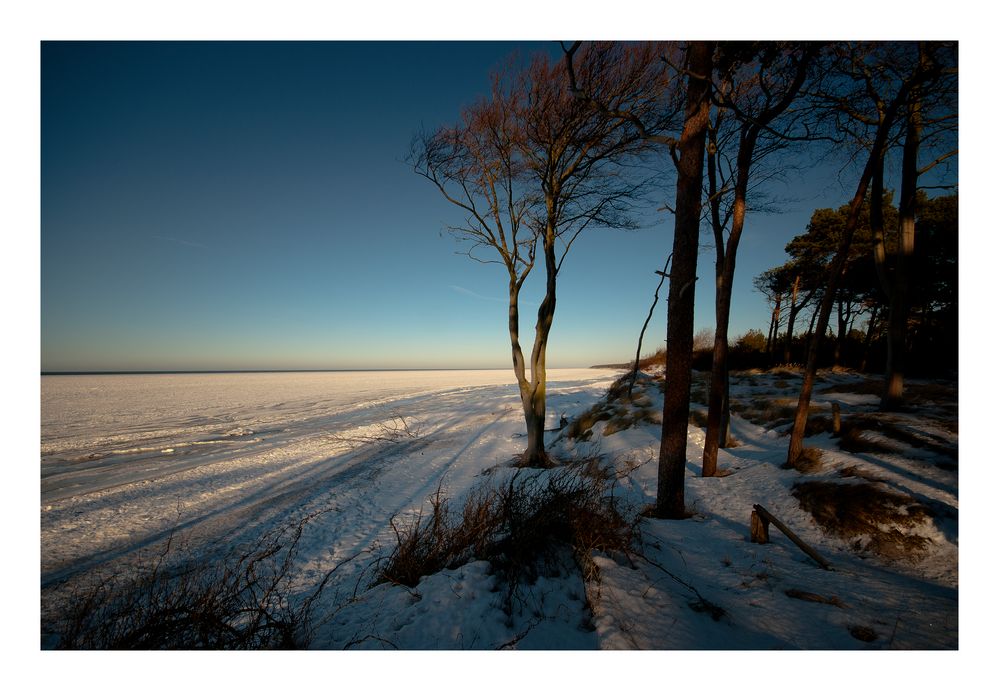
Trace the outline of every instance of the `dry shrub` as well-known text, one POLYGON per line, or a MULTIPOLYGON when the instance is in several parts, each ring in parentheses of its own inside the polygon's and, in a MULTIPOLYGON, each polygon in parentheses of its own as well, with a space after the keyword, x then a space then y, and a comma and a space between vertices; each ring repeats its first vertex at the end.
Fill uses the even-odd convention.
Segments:
POLYGON ((708 415, 705 411, 698 409, 690 410, 689 419, 689 423, 697 427, 706 428, 708 419, 708 415))
POLYGON ((572 420, 567 427, 564 434, 566 438, 587 441, 592 435, 592 428, 597 422, 610 420, 614 415, 604 404, 598 404, 593 407, 572 420))
POLYGON ((838 473, 841 477, 848 478, 857 478, 873 482, 884 483, 886 480, 872 472, 863 469, 855 465, 854 465, 839 469, 838 473))
POLYGON ((804 447, 796 459, 784 465, 785 468, 791 468, 803 473, 810 473, 817 472, 822 466, 822 461, 823 453, 821 449, 810 447, 804 447))
POLYGON ((779 365, 767 370, 767 374, 778 379, 802 379, 805 370, 800 366, 796 365, 779 365))
POLYGON ((804 433, 806 437, 813 436, 823 433, 833 433, 833 422, 831 417, 823 415, 810 415, 806 422, 805 431, 804 433))
MULTIPOLYGON (((850 416, 844 423, 844 430, 854 434, 867 430, 876 431, 888 437, 913 447, 926 449, 935 453, 957 459, 958 449, 947 441, 932 436, 925 432, 915 432, 903 426, 902 422, 890 415, 877 413, 850 416)), ((889 452, 898 452, 898 449, 887 444, 881 443, 881 448, 870 450, 889 452)), ((863 439, 860 443, 878 443, 868 439, 863 439)))
POLYGON ((852 625, 848 627, 851 636, 863 642, 867 642, 869 643, 877 640, 878 634, 870 627, 859 625, 852 625))
POLYGON ((138 566, 138 573, 105 575, 78 589, 73 598, 75 603, 60 626, 58 647, 62 649, 217 649, 238 650, 289 649, 306 647, 312 632, 312 609, 336 569, 331 570, 311 593, 294 604, 288 580, 304 526, 313 515, 292 526, 273 530, 251 545, 233 549, 228 557, 218 560, 185 561, 182 554, 175 554, 172 538, 152 564, 138 566))
POLYGON ((838 443, 839 447, 845 451, 852 453, 896 453, 900 451, 898 447, 880 440, 869 438, 863 434, 863 430, 853 425, 848 424, 843 426, 838 443))
POLYGON ((698 383, 696 383, 691 387, 690 396, 690 402, 707 406, 709 402, 709 386, 698 383))
POLYGON ((517 471, 508 482, 497 486, 481 486, 472 492, 459 511, 452 510, 440 490, 430 498, 431 512, 401 524, 393 521, 397 543, 380 567, 375 583, 386 582, 415 586, 422 577, 475 560, 487 560, 508 587, 508 604, 519 584, 534 581, 540 574, 560 569, 566 549, 570 550, 585 579, 596 579, 597 571, 591 555, 592 551, 629 554, 636 536, 635 519, 629 517, 609 491, 612 474, 594 461, 540 472, 517 471))
MULTIPOLYGON (((765 396, 751 396, 748 401, 733 401, 730 405, 732 411, 737 413, 746 420, 771 429, 778 426, 791 423, 796 413, 798 403, 797 399, 783 398, 772 398, 765 396)), ((809 405, 809 417, 828 410, 826 408, 816 405, 809 405)))
POLYGON ((867 482, 847 483, 812 481, 797 484, 791 489, 802 508, 810 513, 824 530, 852 542, 854 549, 872 552, 887 558, 914 558, 926 548, 927 539, 902 532, 922 523, 932 515, 929 509, 907 496, 867 482))
POLYGON ((662 421, 661 414, 651 407, 651 401, 643 393, 633 401, 634 407, 618 402, 619 398, 609 395, 609 400, 598 403, 572 420, 567 426, 564 432, 566 438, 587 441, 592 437, 592 427, 602 421, 607 423, 603 431, 603 436, 607 436, 641 424, 661 425, 662 421))
POLYGON ((663 346, 657 349, 653 354, 644 356, 639 361, 639 369, 642 370, 649 369, 655 366, 665 366, 666 358, 666 348, 663 346))
POLYGON ((603 436, 607 436, 642 424, 662 425, 662 421, 661 414, 649 408, 639 408, 629 410, 625 408, 618 408, 612 417, 608 420, 603 432, 603 436))

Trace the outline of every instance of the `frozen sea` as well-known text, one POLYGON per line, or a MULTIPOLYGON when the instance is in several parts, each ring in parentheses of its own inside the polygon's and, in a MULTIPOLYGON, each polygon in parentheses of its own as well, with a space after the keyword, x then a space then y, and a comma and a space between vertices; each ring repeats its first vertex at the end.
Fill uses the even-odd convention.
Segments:
MULTIPOLYGON (((404 415, 409 406, 443 393, 472 393, 486 386, 514 390, 514 378, 510 370, 383 371, 56 375, 41 377, 41 489, 42 503, 170 473, 195 466, 231 459, 251 450, 255 453, 318 433, 334 433, 404 415)), ((550 386, 609 378, 609 370, 563 369, 548 372, 550 386)))
MULTIPOLYGON (((43 588, 64 583, 95 567, 137 557, 179 530, 191 541, 228 542, 240 533, 291 519, 305 511, 330 509, 351 519, 341 527, 351 545, 375 542, 393 514, 416 507, 440 481, 460 491, 482 470, 508 461, 523 448, 523 418, 513 373, 508 370, 441 371, 403 371, 46 375, 41 378, 41 572, 43 588)), ((601 369, 561 369, 548 372, 549 417, 553 424, 561 414, 591 403, 619 373, 601 369)))

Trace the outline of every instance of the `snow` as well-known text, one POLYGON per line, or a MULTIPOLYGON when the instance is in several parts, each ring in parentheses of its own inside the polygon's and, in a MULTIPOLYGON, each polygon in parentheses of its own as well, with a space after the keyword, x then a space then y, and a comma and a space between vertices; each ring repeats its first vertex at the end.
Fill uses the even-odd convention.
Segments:
MULTIPOLYGON (((897 453, 847 453, 826 433, 807 440, 825 451, 823 471, 806 477, 783 468, 787 437, 737 417, 732 420, 738 446, 718 452, 725 477, 699 477, 703 430, 689 426, 686 501, 693 517, 684 521, 641 520, 644 560, 593 554, 600 580, 587 582, 569 565, 525 588, 511 613, 500 608, 502 589, 484 561, 424 577, 414 588, 384 583, 351 595, 368 565, 394 543, 390 519, 415 515, 438 487, 456 501, 481 481, 502 481, 523 444, 523 423, 516 386, 506 371, 315 373, 43 377, 42 387, 41 579, 43 620, 58 611, 68 587, 98 567, 124 566, 147 557, 171 535, 181 533, 187 550, 209 557, 224 546, 321 510, 307 526, 298 556, 296 581, 303 591, 339 562, 359 554, 321 605, 326 619, 312 643, 317 649, 420 650, 802 650, 955 650, 958 645, 957 471, 936 465, 925 450, 901 445, 897 453), (935 518, 912 529, 929 540, 926 554, 913 561, 886 561, 822 530, 789 492, 795 481, 838 478, 839 469, 856 465, 935 509, 935 518), (756 502, 765 506, 834 565, 823 571, 773 526, 769 545, 748 541, 749 513, 756 502), (875 634, 873 642, 850 634, 860 628, 875 634), (788 596, 788 592, 814 595, 825 601, 788 596)), ((659 425, 642 424, 607 435, 607 422, 598 422, 589 441, 571 441, 554 431, 548 437, 554 453, 563 459, 599 455, 621 475, 615 494, 637 508, 655 502, 659 425)), ((620 371, 591 369, 549 371, 547 428, 556 428, 561 414, 573 418, 600 401, 620 371)), ((877 401, 866 394, 826 392, 830 385, 855 380, 855 375, 829 374, 815 392, 818 405, 838 402, 845 412, 873 410, 877 401)), ((762 374, 733 379, 733 397, 763 392, 794 398, 796 383, 762 374)), ((910 429, 957 445, 957 435, 927 416, 910 416, 910 429)), ((657 411, 663 405, 659 388, 644 378, 638 386, 657 411)))

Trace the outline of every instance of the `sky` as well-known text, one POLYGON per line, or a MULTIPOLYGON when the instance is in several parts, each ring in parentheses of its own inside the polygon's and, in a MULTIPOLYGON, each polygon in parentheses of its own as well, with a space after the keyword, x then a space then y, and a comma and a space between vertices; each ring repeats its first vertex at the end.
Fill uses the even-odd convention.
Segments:
MULTIPOLYGON (((442 225, 460 220, 455 210, 405 162, 413 134, 458 120, 462 108, 487 92, 489 71, 514 51, 559 53, 557 42, 72 42, 50 41, 41 44, 41 371, 447 368, 505 367, 510 361, 504 275, 501 267, 471 262, 442 225)), ((558 304, 549 347, 548 366, 571 367, 630 360, 672 239, 672 216, 652 207, 637 232, 590 228, 571 251, 559 276, 558 304)), ((772 192, 787 201, 780 214, 750 215, 739 252, 729 334, 768 328, 769 313, 764 298, 751 287, 754 275, 783 262, 786 241, 804 230, 813 208, 842 205, 850 195, 831 163, 787 175, 772 192)), ((704 232, 696 293, 695 329, 713 328, 713 251, 704 232)), ((522 333, 533 334, 534 312, 544 291, 542 266, 527 283, 522 305, 522 333)), ((664 344, 664 298, 644 340, 644 353, 664 344)), ((666 183, 654 203, 672 202, 674 188, 666 183)))

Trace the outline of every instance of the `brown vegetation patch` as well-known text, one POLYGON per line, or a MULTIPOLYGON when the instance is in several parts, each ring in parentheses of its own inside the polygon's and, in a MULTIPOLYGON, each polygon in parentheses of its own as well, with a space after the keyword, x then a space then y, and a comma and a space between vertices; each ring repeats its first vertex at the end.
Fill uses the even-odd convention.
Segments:
POLYGON ((929 403, 956 404, 958 397, 958 387, 957 382, 906 382, 905 391, 906 402, 912 405, 924 405, 929 403))
POLYGON ((626 386, 624 391, 609 392, 607 399, 598 403, 569 422, 564 432, 566 438, 585 441, 591 439, 593 427, 599 422, 607 422, 603 431, 604 437, 642 424, 662 425, 662 415, 652 407, 652 402, 645 393, 640 393, 631 401, 632 405, 622 401, 626 396, 626 386))
POLYGON ((707 412, 699 409, 694 409, 690 411, 689 418, 689 424, 702 428, 706 428, 708 419, 707 412))
POLYGON ((793 462, 786 463, 784 467, 795 469, 802 473, 811 473, 816 472, 821 469, 823 453, 821 449, 810 447, 805 447, 793 462))
POLYGON ((833 433, 833 421, 831 417, 824 415, 810 415, 806 422, 805 431, 805 436, 808 437, 823 433, 833 433))
POLYGON ((709 402, 709 387, 706 385, 700 385, 696 384, 691 387, 690 402, 707 406, 709 402))
POLYGON ((836 596, 827 597, 814 593, 797 589, 789 589, 784 592, 789 597, 806 601, 830 605, 845 609, 847 606, 836 596))
POLYGON ((858 625, 852 625, 848 630, 853 637, 864 642, 873 642, 878 638, 878 634, 872 629, 870 627, 858 625))
POLYGON ((901 531, 921 524, 933 515, 927 508, 906 495, 891 491, 867 482, 849 483, 811 481, 796 484, 792 489, 802 508, 810 513, 824 530, 851 542, 853 547, 860 551, 869 551, 890 559, 918 557, 926 547, 928 539, 901 531))
POLYGON ((655 366, 665 366, 666 360, 666 347, 659 347, 653 354, 643 356, 639 361, 639 369, 643 370, 651 368, 655 366))
POLYGON ((603 436, 608 436, 641 424, 662 425, 662 418, 660 414, 648 408, 629 409, 618 408, 615 413, 607 422, 603 431, 603 436))
POLYGON ((872 472, 871 472, 854 465, 839 469, 838 473, 841 477, 848 478, 856 478, 865 480, 872 482, 884 483, 886 480, 872 472))
POLYGON ((474 490, 459 509, 453 510, 440 489, 430 497, 430 512, 404 522, 392 520, 397 544, 379 569, 376 583, 387 582, 415 586, 422 577, 480 559, 488 561, 508 587, 507 606, 520 583, 534 581, 539 575, 561 568, 563 551, 570 550, 585 579, 597 578, 597 568, 592 559, 592 551, 629 554, 635 538, 635 519, 626 516, 618 502, 608 491, 611 473, 594 461, 537 473, 518 473, 501 485, 483 485, 474 490))
MULTIPOLYGON (((862 431, 867 430, 879 432, 885 436, 913 447, 926 449, 935 453, 957 459, 958 449, 945 441, 930 436, 926 433, 915 432, 904 427, 904 421, 889 414, 875 413, 850 416, 844 423, 844 437, 848 430, 862 431)), ((883 443, 885 452, 897 452, 902 450, 883 443)))
POLYGON ((319 513, 307 516, 294 525, 269 531, 251 545, 238 545, 221 558, 192 560, 170 537, 157 558, 123 573, 102 574, 77 589, 66 617, 60 624, 58 647, 64 649, 165 650, 218 649, 239 650, 306 648, 313 633, 312 609, 340 565, 336 566, 307 594, 293 605, 292 566, 305 525, 319 513))
POLYGON ((871 438, 864 435, 863 430, 851 425, 844 425, 838 443, 839 447, 845 451, 852 453, 882 453, 886 454, 897 453, 902 449, 885 441, 871 438))
MULTIPOLYGON (((798 399, 785 398, 773 398, 765 396, 751 396, 746 400, 730 401, 730 409, 741 417, 751 422, 771 429, 792 422, 797 410, 798 399)), ((827 411, 825 407, 817 405, 809 405, 809 417, 827 411)))
POLYGON ((586 441, 590 439, 592 435, 592 428, 596 423, 609 420, 613 417, 613 413, 602 404, 598 404, 589 410, 585 411, 570 422, 565 431, 566 438, 586 441))

